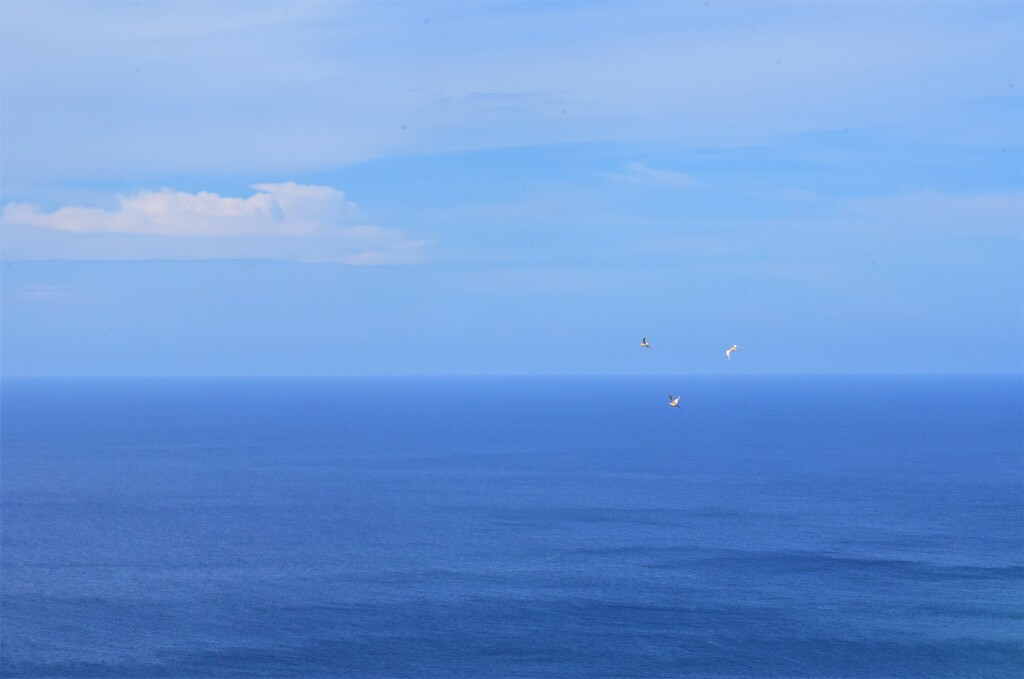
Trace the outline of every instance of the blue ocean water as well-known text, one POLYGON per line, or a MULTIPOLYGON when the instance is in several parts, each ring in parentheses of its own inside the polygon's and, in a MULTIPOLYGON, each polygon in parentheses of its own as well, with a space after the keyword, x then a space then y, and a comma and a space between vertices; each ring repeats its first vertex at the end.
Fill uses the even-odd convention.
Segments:
POLYGON ((110 381, 7 381, 2 391, 0 676, 14 677, 1024 677, 1024 391, 1019 377, 701 378, 535 378, 110 381), (679 410, 666 406, 668 390, 684 395, 679 410))

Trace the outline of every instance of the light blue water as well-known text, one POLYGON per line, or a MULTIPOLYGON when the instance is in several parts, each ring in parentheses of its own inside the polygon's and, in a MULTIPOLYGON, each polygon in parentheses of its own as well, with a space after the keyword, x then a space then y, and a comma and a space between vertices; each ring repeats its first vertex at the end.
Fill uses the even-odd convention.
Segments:
POLYGON ((592 379, 464 379, 6 382, 2 393, 2 574, 0 676, 25 677, 1024 677, 1024 392, 1019 378, 596 378, 592 379), (683 393, 681 410, 666 407, 668 390, 683 393))

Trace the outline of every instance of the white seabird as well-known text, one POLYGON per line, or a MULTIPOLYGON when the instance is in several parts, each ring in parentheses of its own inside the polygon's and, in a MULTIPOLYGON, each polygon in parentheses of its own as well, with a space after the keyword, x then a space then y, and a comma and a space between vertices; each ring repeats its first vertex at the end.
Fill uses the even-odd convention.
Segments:
POLYGON ((731 354, 739 348, 741 348, 737 345, 735 344, 725 351, 726 358, 731 360, 731 354))
POLYGON ((650 346, 647 341, 645 336, 644 338, 643 336, 640 346, 643 348, 650 348, 650 346))
POLYGON ((679 403, 680 397, 678 396, 673 396, 670 392, 669 397, 669 405, 673 407, 679 407, 679 403))

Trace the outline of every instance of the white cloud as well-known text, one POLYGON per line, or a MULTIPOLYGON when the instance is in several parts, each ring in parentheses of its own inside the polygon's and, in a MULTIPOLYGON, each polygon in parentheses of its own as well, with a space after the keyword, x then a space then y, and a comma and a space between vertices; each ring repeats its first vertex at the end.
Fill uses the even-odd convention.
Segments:
POLYGON ((259 192, 247 198, 224 197, 210 192, 189 193, 167 189, 156 191, 141 191, 131 196, 117 196, 118 208, 110 211, 91 207, 67 206, 48 213, 31 204, 13 203, 4 206, 4 223, 35 226, 62 231, 89 233, 132 233, 188 236, 305 235, 342 224, 356 214, 356 207, 346 200, 342 191, 327 186, 305 186, 289 182, 278 184, 259 184, 251 186, 259 192))
POLYGON ((255 183, 256 194, 243 198, 223 196, 210 192, 191 193, 167 189, 117 196, 117 208, 110 210, 95 207, 67 206, 48 212, 28 203, 8 203, 3 210, 4 259, 28 259, 269 258, 359 264, 393 264, 419 261, 428 240, 411 238, 404 230, 353 223, 361 213, 337 188, 288 183, 255 183))

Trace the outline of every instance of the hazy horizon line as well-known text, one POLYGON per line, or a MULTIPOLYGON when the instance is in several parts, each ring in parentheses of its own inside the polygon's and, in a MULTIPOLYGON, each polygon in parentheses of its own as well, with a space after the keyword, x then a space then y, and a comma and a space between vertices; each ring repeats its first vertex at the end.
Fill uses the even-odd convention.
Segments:
POLYGON ((272 374, 142 375, 0 375, 0 382, 13 381, 46 381, 97 380, 121 381, 140 380, 322 380, 347 379, 360 380, 371 379, 521 379, 554 378, 568 379, 605 378, 711 377, 720 378, 751 377, 788 377, 811 378, 847 377, 1015 377, 1024 380, 1024 372, 789 372, 739 372, 733 373, 699 372, 695 373, 462 373, 390 373, 366 374, 272 374))

